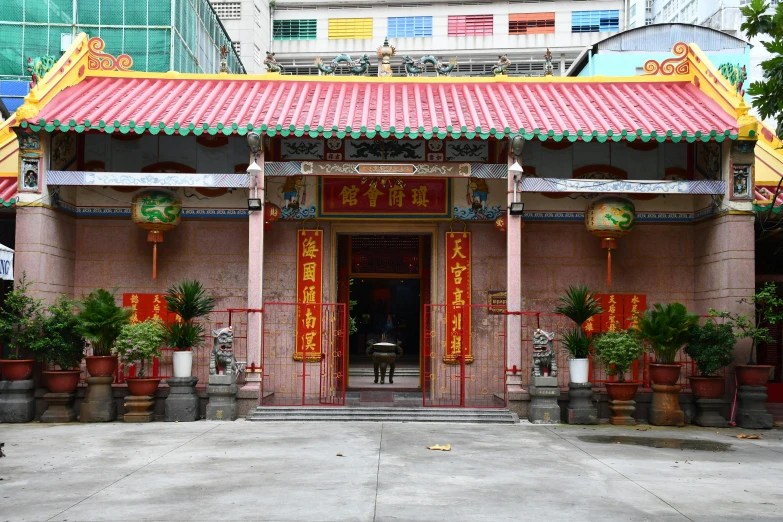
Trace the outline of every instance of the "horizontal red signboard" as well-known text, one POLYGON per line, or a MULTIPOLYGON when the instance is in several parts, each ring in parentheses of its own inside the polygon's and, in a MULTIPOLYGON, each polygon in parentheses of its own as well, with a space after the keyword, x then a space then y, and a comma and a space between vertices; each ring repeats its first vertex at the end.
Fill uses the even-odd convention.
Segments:
POLYGON ((392 178, 325 177, 319 179, 319 215, 323 217, 362 217, 366 216, 377 217, 450 217, 450 185, 448 179, 426 178, 392 178))

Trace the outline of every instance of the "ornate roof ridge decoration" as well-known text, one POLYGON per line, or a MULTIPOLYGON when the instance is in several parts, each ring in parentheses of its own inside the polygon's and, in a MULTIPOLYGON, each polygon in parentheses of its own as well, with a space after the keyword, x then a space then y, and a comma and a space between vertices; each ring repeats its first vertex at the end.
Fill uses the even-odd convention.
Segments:
POLYGON ((507 75, 507 71, 508 67, 512 64, 512 61, 508 58, 506 54, 498 55, 498 60, 496 64, 493 65, 491 71, 493 76, 507 75))
POLYGON ((119 54, 116 58, 110 54, 101 52, 105 49, 105 42, 99 37, 91 37, 88 42, 88 70, 113 71, 129 71, 133 64, 133 60, 128 54, 119 54))
POLYGON ((263 64, 266 67, 267 73, 275 73, 282 74, 284 70, 283 66, 278 63, 274 57, 275 53, 267 51, 263 64))
POLYGON ((552 54, 548 47, 544 56, 545 60, 545 64, 544 68, 545 72, 545 76, 553 76, 552 54))
POLYGON ((364 54, 361 58, 354 60, 347 54, 341 53, 332 60, 331 64, 327 64, 319 57, 315 58, 314 63, 317 67, 320 73, 324 75, 333 75, 338 68, 342 66, 347 66, 351 75, 358 76, 364 75, 369 69, 370 64, 368 55, 364 54))
POLYGON ((666 59, 661 62, 654 60, 649 60, 644 63, 643 68, 645 75, 686 75, 690 73, 690 64, 688 60, 688 55, 691 48, 683 42, 679 42, 674 45, 672 50, 675 57, 666 59))
POLYGON ((740 96, 744 96, 745 92, 742 86, 748 77, 745 65, 735 64, 725 62, 718 67, 718 72, 724 76, 736 89, 736 91, 740 96))
POLYGON ((410 56, 406 55, 403 58, 403 62, 407 77, 408 76, 420 76, 426 69, 427 64, 432 65, 435 69, 438 76, 449 76, 453 70, 457 67, 457 58, 455 57, 446 63, 442 63, 439 59, 432 55, 428 55, 421 57, 418 61, 414 61, 410 56))
POLYGON ((34 58, 28 56, 28 64, 27 71, 31 73, 31 81, 29 84, 30 89, 34 88, 43 78, 57 63, 57 59, 52 56, 44 56, 34 58))

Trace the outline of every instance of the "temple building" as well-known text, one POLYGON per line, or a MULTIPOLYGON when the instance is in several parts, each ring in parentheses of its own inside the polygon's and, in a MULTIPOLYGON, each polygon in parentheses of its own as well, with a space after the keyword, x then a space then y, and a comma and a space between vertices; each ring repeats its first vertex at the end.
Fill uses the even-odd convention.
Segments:
MULTIPOLYGON (((715 309, 746 311, 737 301, 755 292, 754 171, 759 168, 758 142, 780 143, 753 118, 737 87, 723 77, 696 44, 677 43, 667 59, 647 63, 640 77, 507 77, 502 59, 486 77, 449 77, 449 62, 407 64, 407 76, 393 76, 389 64, 400 60, 389 41, 378 47, 378 77, 368 77, 362 64, 323 57, 324 75, 306 76, 158 73, 133 71, 132 57, 111 55, 100 40, 81 34, 0 129, 0 172, 15 171, 18 190, 15 225, 16 275, 25 272, 39 294, 50 299, 61 293, 76 297, 97 287, 112 288, 143 317, 160 314, 153 299, 182 278, 200 279, 219 300, 213 324, 234 325, 237 352, 249 367, 241 397, 247 406, 347 404, 353 391, 375 385, 367 375, 365 344, 373 336, 393 336, 403 347, 393 385, 423 406, 527 408, 533 331, 539 327, 560 333, 570 325, 551 313, 556 299, 569 285, 586 284, 612 305, 592 328, 597 331, 629 326, 634 312, 654 303, 678 301, 699 314, 715 309), (333 76, 328 69, 344 67, 354 74, 333 76), (437 77, 418 76, 427 67, 440 71, 437 77)), ((558 351, 560 386, 569 383, 566 355, 558 351)), ((592 378, 597 385, 607 376, 594 366, 592 378)), ((158 371, 164 376, 170 363, 164 356, 158 371)), ((634 369, 643 380, 644 362, 634 369)), ((767 150, 780 162, 780 150, 767 150)))

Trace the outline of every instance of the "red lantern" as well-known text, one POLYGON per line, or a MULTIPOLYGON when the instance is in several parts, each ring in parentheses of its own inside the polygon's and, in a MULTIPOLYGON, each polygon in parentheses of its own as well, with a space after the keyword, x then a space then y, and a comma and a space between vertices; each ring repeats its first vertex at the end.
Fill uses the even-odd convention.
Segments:
POLYGON ((282 215, 280 207, 273 203, 267 201, 264 205, 264 214, 265 230, 271 230, 271 224, 281 219, 282 215))
POLYGON ((496 229, 500 231, 505 233, 507 230, 507 218, 505 214, 503 214, 496 218, 494 222, 496 229))

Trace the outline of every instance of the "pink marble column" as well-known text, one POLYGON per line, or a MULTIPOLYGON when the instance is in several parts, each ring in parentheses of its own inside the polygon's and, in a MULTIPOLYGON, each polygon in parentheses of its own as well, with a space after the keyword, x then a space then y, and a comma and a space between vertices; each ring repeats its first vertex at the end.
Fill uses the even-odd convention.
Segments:
MULTIPOLYGON (((249 212, 248 300, 247 307, 251 310, 261 310, 263 306, 264 227, 264 210, 249 212)), ((248 366, 254 363, 256 367, 262 365, 261 348, 263 334, 262 313, 252 311, 248 312, 247 359, 248 366)), ((265 177, 263 172, 255 178, 250 180, 251 188, 250 197, 256 197, 264 201, 265 177), (251 187, 257 186, 257 195, 251 187)), ((246 387, 259 387, 261 379, 261 373, 247 373, 246 387)), ((263 145, 254 158, 252 152, 250 156, 250 164, 255 160, 263 170, 264 166, 263 145)))
MULTIPOLYGON (((515 374, 507 370, 506 384, 508 393, 521 392, 521 372, 522 364, 521 357, 521 317, 518 313, 522 304, 521 267, 522 245, 521 240, 522 216, 511 216, 507 211, 507 281, 506 285, 507 299, 507 350, 507 362, 506 367, 510 369, 516 366, 519 371, 515 374)), ((508 188, 507 201, 507 208, 510 208, 513 197, 515 180, 513 174, 509 172, 507 183, 508 188)), ((509 167, 514 160, 513 155, 509 155, 508 160, 509 167)))

